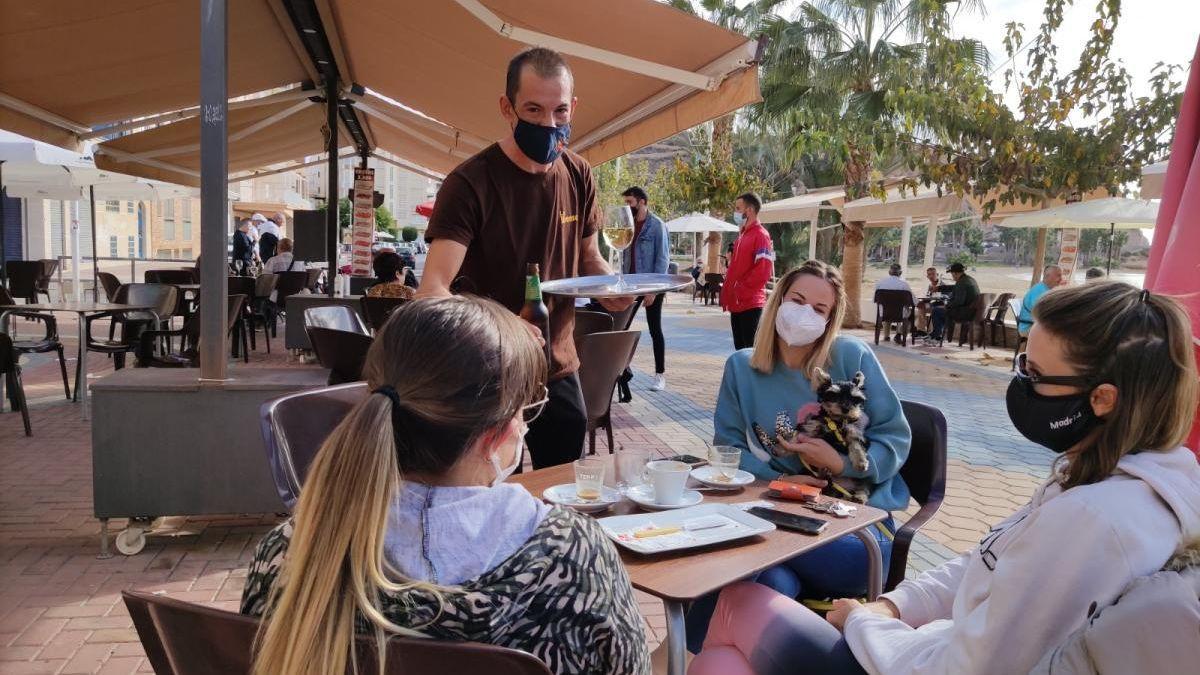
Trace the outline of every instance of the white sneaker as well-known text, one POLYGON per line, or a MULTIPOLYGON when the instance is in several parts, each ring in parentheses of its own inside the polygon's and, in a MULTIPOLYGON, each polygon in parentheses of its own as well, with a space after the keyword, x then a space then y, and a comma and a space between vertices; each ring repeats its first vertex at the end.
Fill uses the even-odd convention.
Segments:
POLYGON ((666 383, 665 374, 656 374, 654 377, 654 381, 650 388, 651 391, 663 391, 666 387, 666 383))

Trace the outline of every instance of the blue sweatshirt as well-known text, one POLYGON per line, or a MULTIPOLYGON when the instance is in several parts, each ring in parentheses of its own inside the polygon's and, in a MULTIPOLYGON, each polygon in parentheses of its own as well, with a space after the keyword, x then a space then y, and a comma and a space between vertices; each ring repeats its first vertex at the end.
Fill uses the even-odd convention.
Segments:
MULTIPOLYGON (((817 398, 810 382, 801 371, 788 368, 782 361, 777 362, 774 372, 766 376, 750 367, 751 348, 733 353, 727 360, 716 407, 714 444, 734 446, 742 449, 741 468, 769 481, 783 474, 757 455, 767 452, 756 441, 751 424, 756 421, 773 438, 777 413, 784 411, 796 421, 801 407, 816 403, 817 398)), ((842 475, 866 480, 873 485, 868 504, 889 511, 907 509, 910 491, 898 472, 907 458, 911 443, 911 431, 897 397, 872 350, 861 340, 847 336, 838 336, 830 355, 830 363, 824 367, 835 381, 852 379, 856 371, 864 372, 866 400, 865 411, 869 421, 864 433, 868 442, 869 467, 866 472, 856 471, 845 457, 842 475)), ((798 459, 791 457, 773 457, 773 464, 794 468, 790 474, 804 473, 798 459)))

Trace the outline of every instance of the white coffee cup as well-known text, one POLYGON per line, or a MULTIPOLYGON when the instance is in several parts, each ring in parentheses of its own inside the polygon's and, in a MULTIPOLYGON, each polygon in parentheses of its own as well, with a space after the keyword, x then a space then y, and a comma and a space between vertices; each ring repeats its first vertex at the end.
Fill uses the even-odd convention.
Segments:
POLYGON ((653 489, 655 502, 662 505, 674 505, 682 502, 685 488, 691 468, 687 463, 671 460, 659 460, 646 463, 646 469, 648 479, 653 489))

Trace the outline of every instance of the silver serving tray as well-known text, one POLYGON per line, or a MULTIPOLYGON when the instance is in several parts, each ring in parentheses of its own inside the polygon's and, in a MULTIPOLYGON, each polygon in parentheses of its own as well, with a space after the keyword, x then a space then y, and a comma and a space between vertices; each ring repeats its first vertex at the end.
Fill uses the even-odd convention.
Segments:
POLYGON ((662 293, 683 288, 693 283, 693 278, 689 275, 640 273, 623 275, 625 289, 616 289, 617 275, 597 275, 554 280, 543 282, 541 286, 542 293, 559 296, 581 298, 603 298, 644 295, 662 293))

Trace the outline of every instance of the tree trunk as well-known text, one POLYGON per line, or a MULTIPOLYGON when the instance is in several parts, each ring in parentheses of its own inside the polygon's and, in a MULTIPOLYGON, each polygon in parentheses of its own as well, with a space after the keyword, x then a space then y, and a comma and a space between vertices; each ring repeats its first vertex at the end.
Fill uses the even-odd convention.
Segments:
POLYGON ((733 126, 735 118, 735 114, 728 114, 713 121, 712 134, 712 147, 711 156, 715 164, 719 165, 726 164, 732 161, 733 126))
POLYGON ((1040 227, 1037 231, 1037 239, 1036 248, 1033 261, 1033 270, 1032 274, 1031 287, 1038 284, 1041 280, 1044 266, 1045 266, 1045 257, 1047 246, 1047 238, 1048 230, 1040 227))
POLYGON ((859 328, 861 323, 860 302, 864 268, 864 221, 851 221, 844 223, 843 254, 842 271, 847 298, 847 305, 843 324, 843 328, 859 328))

